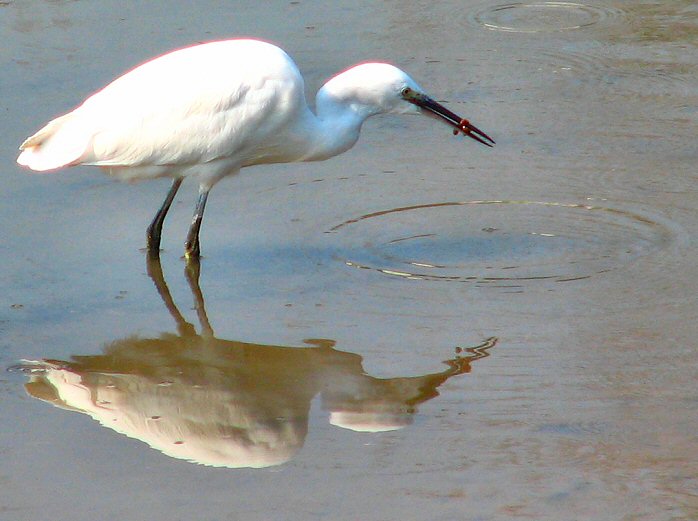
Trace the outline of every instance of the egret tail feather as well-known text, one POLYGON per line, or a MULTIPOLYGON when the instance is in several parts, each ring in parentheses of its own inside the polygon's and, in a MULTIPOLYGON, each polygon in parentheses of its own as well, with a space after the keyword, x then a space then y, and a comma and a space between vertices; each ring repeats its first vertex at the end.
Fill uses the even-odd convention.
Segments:
POLYGON ((25 140, 19 147, 21 153, 17 159, 17 163, 36 171, 43 172, 79 163, 87 148, 90 137, 79 131, 79 126, 73 124, 73 113, 58 117, 51 121, 36 133, 25 140))

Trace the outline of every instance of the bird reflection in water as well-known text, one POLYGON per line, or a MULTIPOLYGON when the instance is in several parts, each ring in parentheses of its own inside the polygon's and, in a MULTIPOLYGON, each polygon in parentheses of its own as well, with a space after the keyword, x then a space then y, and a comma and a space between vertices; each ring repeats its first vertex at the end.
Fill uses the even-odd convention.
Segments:
POLYGON ((462 350, 458 356, 446 361, 447 370, 427 375, 381 379, 366 375, 359 355, 334 349, 334 340, 308 339, 305 348, 255 344, 216 338, 208 320, 199 283, 199 264, 191 262, 186 271, 201 328, 200 334, 185 319, 175 304, 165 281, 159 259, 155 257, 148 260, 148 272, 177 326, 177 334, 167 333, 155 338, 128 337, 106 345, 101 355, 74 356, 68 361, 53 360, 27 361, 13 368, 26 372, 30 378, 25 387, 30 395, 64 409, 82 412, 115 431, 140 440, 169 456, 205 465, 234 468, 274 466, 289 461, 302 447, 307 433, 311 401, 318 395, 332 425, 356 431, 373 432, 397 430, 410 424, 419 404, 438 396, 437 388, 450 378, 471 371, 471 362, 486 357, 497 340, 490 337, 480 345, 462 350))

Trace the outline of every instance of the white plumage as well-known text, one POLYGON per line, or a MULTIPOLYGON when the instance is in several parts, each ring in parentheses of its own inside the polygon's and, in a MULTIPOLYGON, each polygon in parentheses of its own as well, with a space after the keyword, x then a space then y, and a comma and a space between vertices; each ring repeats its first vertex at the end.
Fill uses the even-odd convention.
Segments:
POLYGON ((53 120, 22 144, 17 162, 39 172, 75 165, 96 165, 123 180, 145 179, 166 176, 175 179, 165 202, 148 229, 148 250, 154 254, 158 253, 162 222, 184 177, 196 177, 200 187, 200 196, 185 248, 188 259, 199 255, 198 235, 208 192, 218 180, 246 166, 267 163, 322 160, 348 150, 357 141, 362 123, 368 116, 386 112, 435 114, 459 131, 487 145, 494 142, 485 134, 428 97, 408 75, 391 65, 380 63, 360 64, 334 77, 321 88, 316 97, 316 114, 310 110, 305 99, 303 78, 295 64, 283 50, 271 44, 256 40, 240 39, 207 43, 174 51, 145 63, 125 74, 88 98, 75 110, 53 120))

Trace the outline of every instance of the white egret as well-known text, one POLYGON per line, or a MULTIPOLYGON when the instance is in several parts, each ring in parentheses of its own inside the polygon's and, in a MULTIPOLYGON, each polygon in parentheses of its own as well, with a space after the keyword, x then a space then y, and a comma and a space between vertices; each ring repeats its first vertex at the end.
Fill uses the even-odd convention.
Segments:
POLYGON ((365 63, 357 65, 331 78, 317 93, 314 113, 306 103, 303 79, 296 65, 284 51, 270 43, 249 39, 235 39, 201 44, 170 52, 136 67, 88 98, 74 110, 53 120, 21 144, 18 163, 37 171, 47 171, 73 165, 96 165, 122 180, 150 179, 166 176, 174 179, 162 206, 147 229, 148 253, 158 254, 163 221, 184 178, 195 177, 199 184, 199 196, 185 245, 186 259, 199 258, 199 232, 209 190, 222 178, 237 173, 241 168, 258 164, 324 160, 350 149, 357 141, 362 123, 370 116, 382 113, 423 113, 436 116, 453 127, 456 134, 460 132, 488 146, 495 143, 488 135, 433 100, 404 71, 385 63, 365 63))

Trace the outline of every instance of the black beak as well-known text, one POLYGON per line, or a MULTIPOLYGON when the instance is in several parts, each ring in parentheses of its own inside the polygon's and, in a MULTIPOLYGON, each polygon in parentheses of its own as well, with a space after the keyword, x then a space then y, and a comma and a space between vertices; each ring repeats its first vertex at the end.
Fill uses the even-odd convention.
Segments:
POLYGON ((435 115, 453 127, 454 127, 454 134, 461 132, 465 135, 487 146, 491 147, 496 143, 492 138, 465 119, 460 117, 446 108, 442 105, 426 95, 416 93, 412 91, 404 97, 408 101, 435 115))

